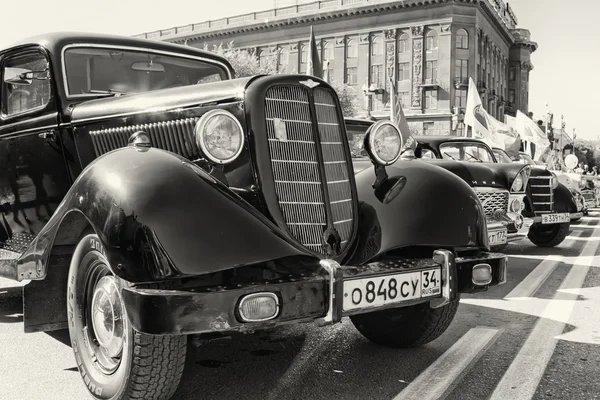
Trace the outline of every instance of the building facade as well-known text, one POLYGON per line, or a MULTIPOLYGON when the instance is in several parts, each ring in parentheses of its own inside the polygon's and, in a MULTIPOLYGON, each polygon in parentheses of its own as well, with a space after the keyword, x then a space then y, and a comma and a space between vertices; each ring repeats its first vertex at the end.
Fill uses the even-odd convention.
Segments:
POLYGON ((500 0, 327 0, 301 4, 137 35, 144 38, 162 40, 198 47, 226 44, 233 41, 235 47, 252 50, 262 61, 275 56, 281 73, 305 73, 308 65, 308 39, 311 25, 316 36, 326 79, 330 81, 340 81, 352 86, 361 100, 362 116, 389 118, 390 102, 390 76, 394 82, 411 129, 418 134, 462 134, 462 117, 466 105, 469 76, 475 81, 484 107, 493 116, 502 121, 504 114, 514 115, 517 110, 528 113, 529 73, 533 68, 530 57, 537 47, 528 30, 517 28, 517 18, 509 5, 500 0))

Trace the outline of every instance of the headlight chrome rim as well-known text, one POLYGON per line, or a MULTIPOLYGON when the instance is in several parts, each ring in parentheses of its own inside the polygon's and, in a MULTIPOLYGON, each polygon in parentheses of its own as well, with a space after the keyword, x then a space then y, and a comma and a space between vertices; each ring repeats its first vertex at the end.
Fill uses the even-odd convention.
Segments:
POLYGON ((219 109, 209 111, 200 117, 194 128, 194 134, 197 145, 199 146, 204 156, 205 156, 211 161, 217 164, 221 164, 221 165, 230 163, 237 159, 243 150, 245 143, 245 133, 241 124, 237 118, 231 113, 225 110, 219 109), (220 115, 224 116, 232 121, 238 130, 240 135, 240 143, 238 148, 234 154, 226 159, 221 159, 211 154, 206 145, 204 131, 207 125, 211 120, 220 115))
POLYGON ((395 124, 390 121, 382 120, 383 121, 378 121, 371 127, 368 138, 368 152, 375 161, 379 164, 383 166, 388 166, 394 164, 401 157, 403 144, 404 146, 402 135, 399 129, 395 124), (378 130, 387 125, 393 128, 397 133, 399 140, 399 146, 397 154, 390 161, 383 160, 375 150, 375 144, 376 134, 378 130))

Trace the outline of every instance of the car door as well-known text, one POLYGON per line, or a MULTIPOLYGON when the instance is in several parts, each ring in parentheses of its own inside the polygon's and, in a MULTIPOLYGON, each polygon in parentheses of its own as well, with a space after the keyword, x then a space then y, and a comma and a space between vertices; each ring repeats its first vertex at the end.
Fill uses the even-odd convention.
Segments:
POLYGON ((37 234, 48 220, 68 189, 69 180, 58 133, 58 115, 55 97, 55 87, 48 57, 45 51, 36 46, 4 53, 0 58, 0 244, 16 233, 37 234))

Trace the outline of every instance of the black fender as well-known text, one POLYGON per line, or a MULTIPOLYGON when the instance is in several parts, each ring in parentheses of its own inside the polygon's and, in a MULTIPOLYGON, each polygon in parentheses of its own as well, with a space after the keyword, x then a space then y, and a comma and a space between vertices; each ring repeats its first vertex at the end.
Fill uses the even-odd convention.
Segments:
POLYGON ((318 259, 288 236, 258 211, 227 187, 200 168, 175 154, 154 148, 143 149, 130 147, 109 152, 88 165, 74 183, 51 219, 19 261, 19 271, 35 271, 37 280, 46 276, 47 260, 60 226, 73 219, 74 215, 84 216, 100 238, 107 257, 116 275, 132 283, 156 281, 171 278, 200 275, 293 256, 307 256, 318 259), (151 251, 140 255, 140 244, 146 240, 151 251), (153 258, 152 262, 143 262, 149 253, 153 258))
POLYGON ((356 247, 349 264, 361 264, 392 250, 410 246, 423 246, 429 248, 478 248, 489 251, 485 213, 475 192, 464 180, 443 168, 418 160, 396 162, 393 166, 385 168, 389 177, 380 188, 373 188, 376 178, 374 168, 366 168, 355 175, 359 202, 358 238, 356 247))
POLYGON ((554 204, 554 211, 558 213, 577 213, 577 205, 569 188, 561 183, 558 183, 558 187, 553 190, 554 204))

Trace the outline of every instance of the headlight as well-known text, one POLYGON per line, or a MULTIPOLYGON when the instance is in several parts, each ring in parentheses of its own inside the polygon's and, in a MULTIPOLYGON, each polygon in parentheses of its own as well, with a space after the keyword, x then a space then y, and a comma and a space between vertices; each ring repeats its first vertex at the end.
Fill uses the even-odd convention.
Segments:
POLYGON ((365 138, 365 147, 371 158, 379 164, 385 166, 390 165, 397 161, 400 156, 403 141, 399 130, 391 121, 378 121, 371 127, 369 132, 365 138))
POLYGON ((519 192, 523 191, 524 184, 524 180, 521 173, 519 173, 513 182, 511 189, 512 192, 519 192))
POLYGON ((195 139, 197 144, 207 158, 216 163, 221 164, 226 164, 231 162, 237 158, 243 149, 244 141, 244 133, 241 125, 237 119, 229 112, 224 110, 211 110, 201 117, 195 126, 195 139))

